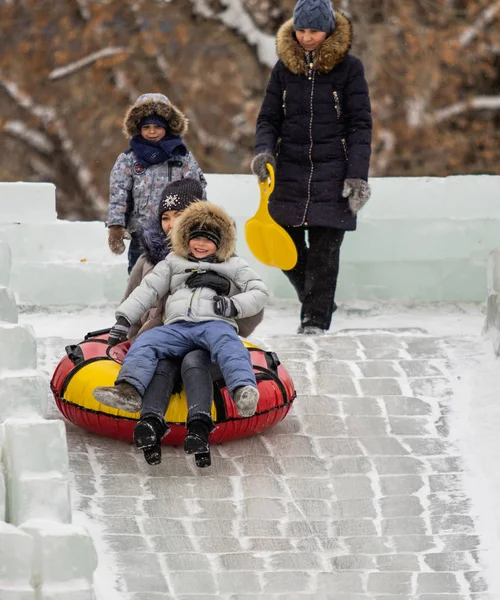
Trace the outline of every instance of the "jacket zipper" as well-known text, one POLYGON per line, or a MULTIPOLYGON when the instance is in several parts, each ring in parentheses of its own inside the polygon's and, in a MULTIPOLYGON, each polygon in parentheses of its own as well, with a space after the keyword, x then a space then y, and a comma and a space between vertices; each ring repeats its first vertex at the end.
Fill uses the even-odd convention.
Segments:
POLYGON ((192 293, 188 307, 187 316, 189 316, 191 315, 193 302, 196 294, 200 288, 198 288, 192 293))
POLYGON ((313 135, 312 131, 313 121, 313 102, 314 98, 315 76, 315 72, 313 68, 312 56, 309 65, 309 71, 308 78, 311 82, 310 109, 310 121, 309 126, 310 142, 309 149, 310 173, 308 184, 307 197, 306 205, 301 225, 307 225, 306 219, 311 197, 312 180, 314 171, 314 165, 312 157, 313 143, 313 135))
POLYGON ((339 98, 338 93, 337 91, 333 91, 334 101, 335 108, 337 116, 337 119, 340 120, 341 116, 341 111, 339 98))
POLYGON ((342 138, 341 140, 344 152, 344 154, 346 162, 348 161, 348 154, 346 142, 345 138, 342 138))
POLYGON ((286 105, 286 101, 287 91, 285 90, 284 89, 282 99, 283 103, 282 106, 284 113, 285 118, 287 115, 286 105))

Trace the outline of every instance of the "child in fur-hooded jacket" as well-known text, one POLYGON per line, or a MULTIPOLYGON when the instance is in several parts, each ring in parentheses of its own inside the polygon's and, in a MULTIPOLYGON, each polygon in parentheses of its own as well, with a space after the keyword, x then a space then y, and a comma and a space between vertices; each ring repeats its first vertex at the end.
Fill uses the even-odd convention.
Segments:
MULTIPOLYGON (((189 205, 202 199, 203 191, 201 184, 195 179, 187 177, 167 185, 162 194, 158 213, 152 216, 145 224, 141 232, 141 242, 143 253, 131 271, 126 290, 122 302, 126 300, 141 283, 144 278, 152 272, 155 266, 166 258, 171 250, 170 233, 174 222, 189 205)), ((130 341, 134 342, 137 336, 148 330, 163 325, 165 298, 160 298, 141 318, 139 322, 131 326, 128 335, 130 341)), ((213 272, 194 274, 186 282, 191 289, 204 286, 211 287, 221 295, 225 295, 231 284, 228 279, 213 272), (225 284, 227 289, 222 290, 225 284)), ((250 336, 263 319, 263 310, 254 315, 237 319, 239 334, 242 338, 250 336)))
POLYGON ((143 280, 138 288, 117 309, 116 316, 124 316, 130 324, 138 322, 144 312, 158 299, 167 295, 165 310, 165 325, 179 321, 201 322, 208 320, 218 320, 228 322, 237 330, 235 316, 242 317, 251 316, 259 312, 264 306, 267 296, 267 289, 259 276, 250 268, 245 260, 234 255, 236 242, 236 233, 231 219, 222 208, 207 202, 196 202, 185 210, 174 225, 171 236, 173 250, 143 280), (194 292, 186 285, 186 281, 193 272, 205 270, 213 270, 226 277, 234 284, 229 296, 237 312, 231 317, 214 313, 214 292, 209 288, 197 288, 194 292), (219 237, 215 254, 207 256, 208 260, 197 260, 192 254, 190 248, 190 236, 197 233, 219 237))
POLYGON ((206 196, 206 180, 194 156, 188 149, 182 137, 187 133, 188 121, 184 114, 162 94, 148 93, 140 96, 132 107, 128 109, 124 121, 123 130, 129 142, 130 148, 118 156, 110 175, 110 194, 107 223, 109 230, 109 247, 114 254, 121 254, 125 251, 124 238, 131 237, 131 243, 129 249, 129 274, 141 254, 140 231, 146 221, 157 212, 162 192, 168 183, 188 177, 196 179, 202 186, 204 200, 206 196))
POLYGON ((138 322, 146 311, 159 299, 166 296, 164 325, 147 331, 138 337, 125 358, 114 387, 96 388, 94 396, 106 405, 108 398, 123 394, 125 400, 134 400, 133 396, 142 397, 152 378, 159 360, 163 358, 180 358, 196 348, 208 350, 213 361, 219 364, 228 389, 242 417, 255 414, 259 394, 249 353, 238 337, 237 318, 254 316, 263 309, 268 295, 266 286, 245 260, 235 255, 236 233, 233 221, 222 208, 207 202, 194 202, 178 218, 171 229, 172 252, 145 277, 138 288, 119 306, 116 312, 117 321, 108 338, 116 343, 125 340, 130 325, 138 322), (189 277, 197 271, 213 271, 227 278, 232 284, 228 296, 218 296, 208 287, 199 287, 193 290, 186 283, 189 277))

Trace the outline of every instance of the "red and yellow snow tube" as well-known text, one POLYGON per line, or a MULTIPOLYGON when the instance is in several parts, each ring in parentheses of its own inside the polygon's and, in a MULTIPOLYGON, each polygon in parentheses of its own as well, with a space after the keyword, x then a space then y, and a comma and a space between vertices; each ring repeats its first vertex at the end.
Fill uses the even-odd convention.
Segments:
MULTIPOLYGON (((140 413, 131 413, 109 407, 98 402, 91 393, 98 386, 113 385, 130 344, 126 343, 112 347, 107 345, 107 331, 88 334, 83 342, 66 348, 67 356, 61 360, 52 377, 51 386, 58 408, 66 419, 85 430, 105 436, 129 442, 133 441, 133 431, 140 413)), ((292 379, 275 354, 244 342, 249 349, 260 392, 260 397, 256 415, 242 419, 237 412, 223 381, 214 383, 214 395, 212 414, 216 428, 211 436, 211 442, 216 443, 248 437, 259 433, 271 427, 285 418, 296 396, 292 379)), ((169 445, 182 445, 186 433, 185 424, 187 416, 187 405, 184 392, 172 395, 165 418, 171 430, 162 442, 169 445)))

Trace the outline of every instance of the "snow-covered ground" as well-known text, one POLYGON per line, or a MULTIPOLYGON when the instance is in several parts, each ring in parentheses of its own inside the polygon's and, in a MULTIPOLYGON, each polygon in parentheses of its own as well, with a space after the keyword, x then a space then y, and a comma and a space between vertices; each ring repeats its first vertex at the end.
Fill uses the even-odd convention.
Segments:
MULTIPOLYGON (((359 303, 339 308, 329 335, 316 338, 297 337, 298 303, 274 302, 253 339, 276 351, 295 379, 298 397, 286 421, 261 436, 215 448, 212 468, 198 471, 180 449, 167 449, 161 467, 148 467, 132 447, 85 433, 68 424, 68 440, 73 478, 73 500, 78 520, 87 525, 96 542, 100 560, 97 578, 100 600, 219 599, 230 600, 317 598, 349 599, 492 600, 500 599, 500 578, 497 567, 500 556, 500 477, 497 466, 500 449, 499 366, 481 332, 485 315, 477 305, 406 306, 359 303)), ((39 343, 39 367, 49 378, 68 343, 81 340, 87 332, 113 325, 113 306, 94 310, 47 312, 24 310, 19 319, 33 326, 39 343)), ((60 418, 54 405, 49 416, 60 418)))

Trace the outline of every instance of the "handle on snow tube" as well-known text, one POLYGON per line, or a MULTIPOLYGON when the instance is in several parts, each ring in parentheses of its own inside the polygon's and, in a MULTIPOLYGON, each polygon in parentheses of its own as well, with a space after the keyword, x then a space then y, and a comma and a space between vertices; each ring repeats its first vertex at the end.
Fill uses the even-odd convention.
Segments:
POLYGON ((64 348, 68 357, 73 363, 76 366, 85 360, 82 349, 79 345, 69 345, 64 348))
POLYGON ((87 333, 84 338, 85 342, 86 341, 91 338, 106 334, 110 332, 112 328, 108 328, 100 330, 99 330, 87 333))

